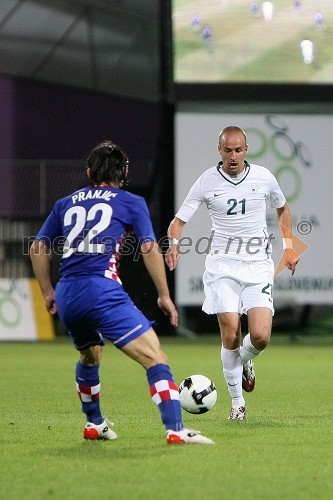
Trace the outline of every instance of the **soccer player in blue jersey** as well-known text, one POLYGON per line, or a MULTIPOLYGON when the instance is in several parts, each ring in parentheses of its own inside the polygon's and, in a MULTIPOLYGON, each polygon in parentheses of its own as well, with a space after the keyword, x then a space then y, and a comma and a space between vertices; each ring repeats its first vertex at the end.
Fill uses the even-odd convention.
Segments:
POLYGON ((85 439, 117 439, 117 434, 110 428, 111 424, 103 415, 100 406, 100 388, 99 367, 106 338, 131 358, 141 364, 146 371, 151 397, 159 408, 162 422, 165 426, 168 444, 214 444, 212 440, 191 429, 184 428, 180 406, 178 388, 174 381, 166 355, 161 349, 159 341, 150 321, 135 306, 122 286, 117 270, 117 257, 122 237, 129 228, 134 231, 143 256, 144 262, 158 292, 158 305, 169 318, 172 325, 177 326, 178 317, 176 309, 170 297, 167 283, 163 258, 156 240, 147 206, 143 198, 123 190, 128 173, 128 158, 120 148, 110 141, 103 141, 92 150, 87 160, 87 172, 90 185, 56 202, 51 212, 31 245, 30 254, 34 271, 44 297, 47 310, 53 315, 57 313, 66 327, 80 356, 76 366, 76 386, 87 420, 83 433, 85 439), (63 247, 60 265, 60 279, 54 290, 50 277, 49 252, 60 239, 63 243, 63 247))

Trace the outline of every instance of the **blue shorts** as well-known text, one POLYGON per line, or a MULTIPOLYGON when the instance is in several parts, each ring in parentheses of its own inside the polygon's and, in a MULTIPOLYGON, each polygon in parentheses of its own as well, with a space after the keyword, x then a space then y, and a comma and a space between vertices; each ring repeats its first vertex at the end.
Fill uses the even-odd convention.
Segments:
POLYGON ((144 333, 153 325, 134 304, 121 285, 115 281, 104 277, 80 277, 78 278, 62 278, 56 286, 55 301, 60 319, 66 327, 77 349, 82 350, 95 345, 105 345, 104 337, 108 339, 119 349, 144 333))

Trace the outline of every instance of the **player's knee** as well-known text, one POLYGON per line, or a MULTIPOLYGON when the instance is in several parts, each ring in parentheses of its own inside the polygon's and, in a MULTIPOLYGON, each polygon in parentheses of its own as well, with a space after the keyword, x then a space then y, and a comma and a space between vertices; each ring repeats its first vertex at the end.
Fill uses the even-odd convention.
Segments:
POLYGON ((259 350, 259 351, 263 351, 268 345, 270 340, 270 332, 262 331, 263 332, 257 331, 259 332, 251 332, 251 342, 255 348, 259 350))
POLYGON ((94 357, 89 355, 81 355, 80 357, 80 361, 83 365, 88 366, 94 366, 99 364, 99 360, 94 357))
POLYGON ((94 366, 99 364, 101 360, 102 354, 102 347, 100 346, 93 346, 80 352, 80 362, 85 365, 88 366, 94 366))
POLYGON ((221 334, 221 338, 223 346, 227 349, 233 350, 238 348, 240 344, 240 338, 241 340, 240 334, 237 330, 233 329, 233 330, 228 329, 230 330, 225 329, 221 334))
POLYGON ((261 340, 257 342, 255 347, 260 351, 262 351, 266 348, 269 343, 269 340, 262 340, 264 339, 261 340))

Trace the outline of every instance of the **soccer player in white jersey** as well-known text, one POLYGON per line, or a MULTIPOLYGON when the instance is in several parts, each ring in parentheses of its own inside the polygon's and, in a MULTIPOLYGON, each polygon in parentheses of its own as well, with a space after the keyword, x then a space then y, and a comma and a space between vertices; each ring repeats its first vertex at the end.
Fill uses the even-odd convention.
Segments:
POLYGON ((266 220, 266 203, 277 210, 277 215, 283 237, 284 257, 285 265, 294 274, 299 258, 292 247, 292 225, 290 209, 276 179, 270 171, 264 167, 248 163, 245 159, 248 148, 246 133, 238 127, 230 126, 222 130, 219 136, 218 151, 222 159, 217 166, 208 169, 197 179, 169 227, 170 247, 166 255, 166 262, 170 270, 174 270, 181 255, 181 239, 183 228, 203 202, 207 205, 212 223, 212 229, 210 253, 206 256, 205 269, 203 277, 205 298, 202 310, 208 314, 217 314, 222 340, 221 357, 223 372, 231 399, 230 420, 243 420, 245 416, 245 401, 242 389, 249 393, 254 389, 255 379, 252 359, 259 355, 269 343, 271 332, 273 309, 272 289, 274 272, 274 264, 271 257, 271 244, 272 236, 268 235, 266 220), (247 313, 249 332, 242 341, 240 316, 247 313))
POLYGON ((303 39, 300 44, 304 63, 306 64, 310 64, 313 62, 314 56, 314 46, 312 41, 307 39, 303 39))
POLYGON ((266 21, 271 21, 273 17, 274 8, 274 4, 270 1, 264 1, 262 5, 263 14, 266 21))

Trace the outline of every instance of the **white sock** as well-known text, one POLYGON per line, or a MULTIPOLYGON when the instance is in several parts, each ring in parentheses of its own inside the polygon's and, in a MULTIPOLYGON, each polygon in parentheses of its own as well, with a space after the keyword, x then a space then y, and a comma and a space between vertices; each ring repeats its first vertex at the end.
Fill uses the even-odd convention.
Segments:
POLYGON ((258 356, 262 351, 260 351, 256 348, 255 348, 251 342, 250 337, 250 333, 249 333, 244 337, 243 341, 243 345, 240 347, 239 352, 240 357, 243 365, 244 365, 250 360, 258 356))
POLYGON ((221 351, 221 358, 223 370, 223 374, 225 379, 227 383, 227 388, 230 395, 232 399, 233 404, 236 404, 240 406, 245 406, 245 402, 242 393, 242 361, 240 357, 239 351, 240 349, 238 348, 234 350, 228 350, 222 346, 221 351))

